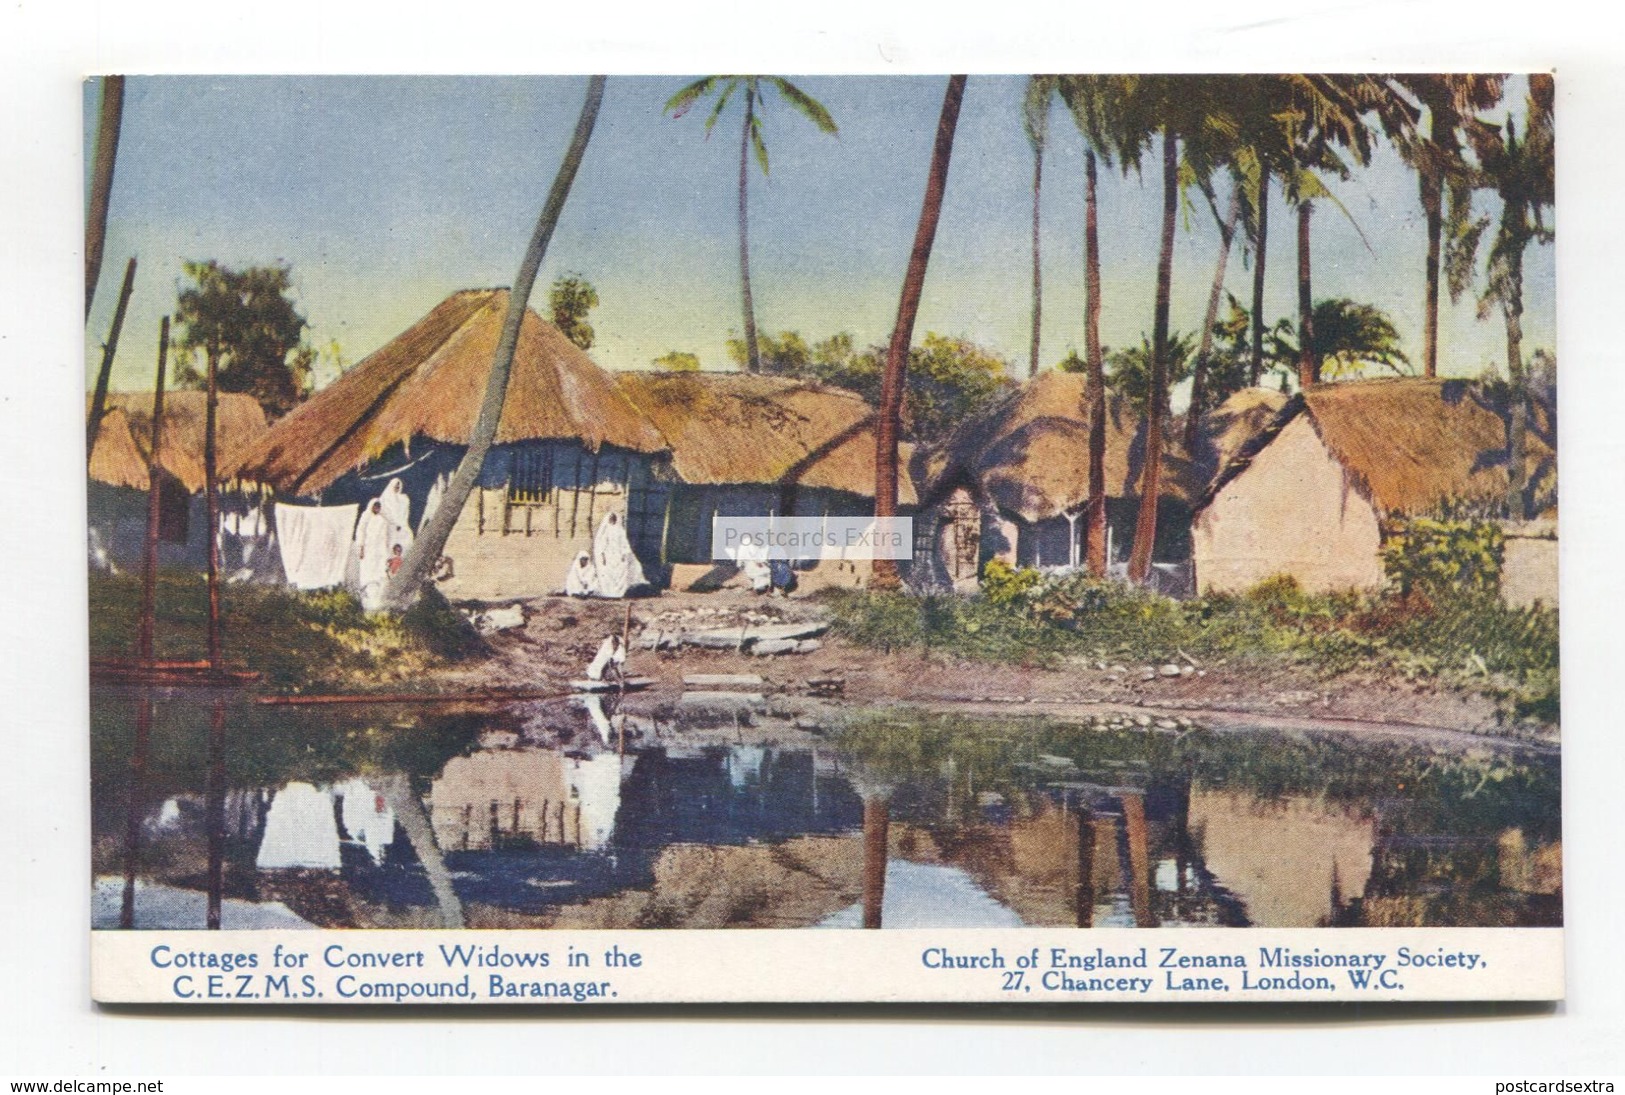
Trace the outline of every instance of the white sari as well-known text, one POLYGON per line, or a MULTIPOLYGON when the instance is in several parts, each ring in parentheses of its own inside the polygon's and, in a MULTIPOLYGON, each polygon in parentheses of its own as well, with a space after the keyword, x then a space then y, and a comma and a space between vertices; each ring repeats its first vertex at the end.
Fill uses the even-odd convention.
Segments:
POLYGON ((623 598, 634 587, 645 584, 647 580, 629 542, 621 514, 612 512, 604 520, 596 533, 592 560, 595 571, 594 590, 600 597, 623 598))
POLYGON ((381 606, 385 586, 389 578, 388 565, 391 551, 390 522, 382 511, 381 504, 376 500, 368 506, 357 524, 354 539, 357 563, 357 584, 363 608, 371 611, 381 606))

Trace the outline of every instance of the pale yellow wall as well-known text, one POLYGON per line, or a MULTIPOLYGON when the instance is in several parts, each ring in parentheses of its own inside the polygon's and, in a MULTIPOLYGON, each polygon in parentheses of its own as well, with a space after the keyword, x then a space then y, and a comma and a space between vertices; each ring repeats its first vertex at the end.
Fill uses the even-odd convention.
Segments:
POLYGON ((1231 480, 1197 517, 1192 531, 1197 590, 1240 591, 1276 574, 1291 574, 1309 591, 1381 587, 1385 581, 1379 555, 1380 529, 1375 509, 1354 488, 1341 464, 1330 455, 1306 417, 1299 415, 1255 457, 1251 466, 1231 480))
POLYGON ((1509 530, 1503 545, 1504 550, 1501 583, 1501 596, 1508 604, 1519 607, 1528 607, 1540 602, 1551 608, 1558 606, 1558 542, 1555 531, 1522 533, 1509 530))
POLYGON ((478 490, 469 500, 449 539, 444 553, 452 558, 455 577, 437 586, 450 599, 492 600, 539 596, 562 591, 567 570, 579 552, 592 550, 592 530, 612 509, 625 515, 625 495, 608 504, 603 494, 595 501, 590 528, 585 509, 577 518, 574 537, 570 533, 569 506, 563 507, 559 533, 555 534, 552 507, 532 508, 530 532, 526 532, 523 509, 511 510, 507 534, 501 532, 505 489, 478 490), (484 532, 480 531, 482 495, 484 507, 484 532))

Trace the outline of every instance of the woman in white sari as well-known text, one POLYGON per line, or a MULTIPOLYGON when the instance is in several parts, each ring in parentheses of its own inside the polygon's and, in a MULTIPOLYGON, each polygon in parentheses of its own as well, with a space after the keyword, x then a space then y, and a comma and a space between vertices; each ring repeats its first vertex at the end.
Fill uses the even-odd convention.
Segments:
POLYGON ((381 500, 374 499, 358 521, 354 538, 358 589, 363 608, 371 612, 381 606, 388 577, 388 564, 391 553, 390 522, 384 513, 381 500))
POLYGON ((620 513, 612 512, 602 522, 595 537, 592 563, 595 571, 594 590, 600 597, 622 598, 633 588, 645 584, 647 580, 639 562, 632 551, 620 513))
POLYGON ((382 513, 389 523, 389 546, 391 551, 396 543, 402 547, 403 552, 411 546, 414 538, 410 522, 411 501, 400 478, 392 478, 378 499, 382 513))

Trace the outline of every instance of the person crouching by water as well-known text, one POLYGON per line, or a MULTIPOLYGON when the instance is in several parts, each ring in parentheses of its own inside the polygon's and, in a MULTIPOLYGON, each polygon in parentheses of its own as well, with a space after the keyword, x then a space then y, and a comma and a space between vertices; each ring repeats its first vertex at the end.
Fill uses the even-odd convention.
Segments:
POLYGON ((576 557, 567 572, 564 589, 567 596, 576 597, 593 596, 596 579, 596 571, 589 553, 582 550, 576 557))
POLYGON ((619 636, 611 634, 602 641, 595 656, 586 669, 587 678, 593 681, 616 680, 623 678, 626 657, 626 649, 619 636))

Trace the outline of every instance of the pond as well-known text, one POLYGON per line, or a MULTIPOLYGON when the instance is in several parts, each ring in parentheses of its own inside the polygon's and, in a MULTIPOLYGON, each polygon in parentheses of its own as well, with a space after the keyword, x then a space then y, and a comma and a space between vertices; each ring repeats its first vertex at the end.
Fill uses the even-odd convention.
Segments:
POLYGON ((1138 927, 1517 926, 1562 923, 1559 760, 1555 750, 1398 734, 1205 729, 1181 720, 998 718, 962 713, 829 709, 826 719, 787 721, 752 714, 670 721, 616 713, 613 701, 531 703, 493 711, 438 712, 401 706, 264 706, 240 696, 96 687, 92 705, 93 879, 96 928, 296 928, 1138 927))

